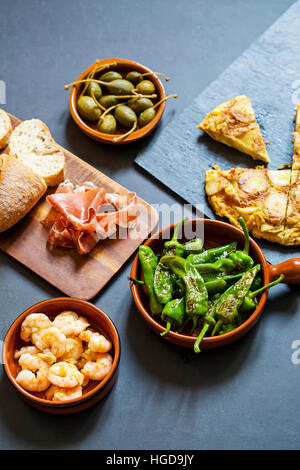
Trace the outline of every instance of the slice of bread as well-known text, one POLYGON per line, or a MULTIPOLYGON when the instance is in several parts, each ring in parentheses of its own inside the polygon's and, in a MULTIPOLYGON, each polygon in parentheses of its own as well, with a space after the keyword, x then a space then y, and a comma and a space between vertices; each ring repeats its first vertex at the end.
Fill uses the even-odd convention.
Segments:
POLYGON ((28 213, 46 191, 47 187, 44 181, 41 177, 34 173, 32 169, 15 158, 9 155, 2 154, 0 157, 0 232, 7 230, 15 224, 28 213))
POLYGON ((0 109, 0 149, 2 149, 7 145, 8 141, 9 138, 12 132, 12 126, 10 118, 6 112, 2 109, 0 109))
POLYGON ((9 140, 9 153, 20 160, 31 168, 37 174, 42 177, 48 186, 55 186, 64 180, 65 157, 63 152, 53 139, 48 128, 43 122, 38 119, 34 119, 24 121, 14 128, 9 140))

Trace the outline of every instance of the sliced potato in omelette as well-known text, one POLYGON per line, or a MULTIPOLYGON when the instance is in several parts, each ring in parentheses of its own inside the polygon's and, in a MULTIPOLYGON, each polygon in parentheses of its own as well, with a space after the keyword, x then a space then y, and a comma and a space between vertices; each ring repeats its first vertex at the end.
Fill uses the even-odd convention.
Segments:
POLYGON ((300 170, 292 170, 291 186, 288 198, 288 202, 286 219, 285 230, 285 245, 292 245, 296 246, 300 245, 300 170))
POLYGON ((282 244, 286 244, 285 235, 285 224, 291 176, 291 170, 278 171, 276 170, 269 170, 263 167, 255 169, 234 168, 228 171, 222 171, 218 168, 214 170, 208 170, 206 173, 205 190, 210 204, 214 210, 219 216, 228 218, 233 225, 239 227, 238 219, 241 215, 245 220, 249 230, 254 236, 282 244))
POLYGON ((198 127, 212 138, 251 156, 252 158, 268 162, 270 161, 263 138, 252 107, 250 99, 245 95, 240 95, 227 102, 221 104, 211 111, 198 126, 198 127))
POLYGON ((295 119, 295 130, 293 134, 294 138, 294 148, 293 153, 292 170, 300 170, 300 104, 297 104, 296 114, 295 119))

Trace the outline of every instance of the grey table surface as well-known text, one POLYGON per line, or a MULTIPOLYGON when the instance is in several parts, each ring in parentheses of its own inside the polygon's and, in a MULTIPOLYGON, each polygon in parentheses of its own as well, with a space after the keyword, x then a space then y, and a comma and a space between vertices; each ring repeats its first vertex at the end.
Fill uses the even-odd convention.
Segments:
MULTIPOLYGON (((14 392, 2 369, 0 373, 0 449, 296 449, 300 447, 300 394, 300 366, 292 362, 292 343, 300 338, 299 288, 281 285, 272 291, 260 322, 246 337, 222 349, 207 351, 196 357, 193 352, 170 345, 149 330, 138 313, 130 294, 127 277, 131 266, 130 260, 93 302, 113 318, 121 336, 122 352, 119 378, 112 392, 98 405, 77 415, 57 417, 41 413, 24 404, 14 392)), ((153 204, 183 203, 172 193, 133 164, 142 144, 114 148, 102 146, 90 140, 81 133, 70 118, 67 105, 67 94, 62 87, 97 58, 120 56, 136 60, 171 77, 168 89, 180 93, 180 99, 169 103, 161 123, 163 127, 179 113, 294 2, 290 0, 270 0, 246 2, 241 0, 189 1, 112 1, 44 0, 10 1, 0 0, 0 79, 6 83, 6 110, 22 119, 37 117, 46 122, 57 142, 153 204)), ((0 288, 1 304, 0 339, 4 339, 5 333, 15 317, 27 307, 41 300, 63 295, 7 256, 0 252, 0 288)), ((158 139, 158 131, 148 139, 158 139)))

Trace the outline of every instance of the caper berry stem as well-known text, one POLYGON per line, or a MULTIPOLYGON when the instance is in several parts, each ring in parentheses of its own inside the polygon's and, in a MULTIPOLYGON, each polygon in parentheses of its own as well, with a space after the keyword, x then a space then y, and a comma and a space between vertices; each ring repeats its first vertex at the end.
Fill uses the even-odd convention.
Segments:
POLYGON ((129 135, 135 130, 137 126, 137 122, 134 122, 133 126, 132 127, 129 131, 124 134, 123 134, 120 136, 114 138, 113 141, 116 142, 120 141, 127 137, 129 135))
POLYGON ((88 78, 86 79, 78 80, 69 84, 65 85, 64 88, 66 90, 71 87, 81 83, 91 83, 93 82, 98 83, 102 85, 107 85, 107 82, 106 82, 92 78, 88 78))
POLYGON ((96 105, 103 111, 106 111, 106 108, 99 103, 95 96, 94 91, 95 90, 91 89, 91 96, 96 105))
POLYGON ((139 99, 140 98, 146 98, 153 99, 157 98, 157 94, 147 95, 143 95, 145 94, 138 93, 136 89, 134 89, 132 90, 133 96, 131 96, 131 97, 139 99))
MULTIPOLYGON (((110 63, 98 65, 95 67, 97 67, 97 71, 96 72, 103 70, 110 67, 117 66, 117 62, 115 61, 110 63)), ((97 63, 101 62, 101 61, 97 59, 96 62, 97 63)))
MULTIPOLYGON (((93 79, 96 73, 100 72, 100 71, 110 67, 112 66, 116 66, 117 64, 117 62, 113 62, 109 63, 100 65, 95 65, 95 66, 91 72, 89 73, 88 78, 93 79)), ((84 95, 88 87, 88 83, 85 83, 85 84, 80 94, 80 96, 84 95)), ((96 63, 101 62, 97 58, 96 63)))
POLYGON ((175 98, 179 97, 178 96, 177 94, 171 94, 173 95, 169 95, 158 102, 153 106, 153 109, 160 105, 163 102, 172 97, 175 98))
POLYGON ((150 75, 157 75, 161 76, 166 80, 164 81, 169 81, 169 78, 163 74, 159 72, 149 72, 139 75, 142 77, 150 75))
MULTIPOLYGON (((88 83, 85 83, 83 88, 82 89, 81 94, 80 92, 80 97, 84 95, 89 85, 88 83)), ((96 66, 90 73, 88 76, 88 78, 93 78, 95 73, 95 70, 96 66)))
POLYGON ((106 115, 110 113, 110 111, 111 111, 117 107, 121 105, 121 103, 119 103, 117 104, 112 106, 106 109, 107 108, 104 108, 105 110, 100 117, 99 120, 103 120, 103 119, 106 115))

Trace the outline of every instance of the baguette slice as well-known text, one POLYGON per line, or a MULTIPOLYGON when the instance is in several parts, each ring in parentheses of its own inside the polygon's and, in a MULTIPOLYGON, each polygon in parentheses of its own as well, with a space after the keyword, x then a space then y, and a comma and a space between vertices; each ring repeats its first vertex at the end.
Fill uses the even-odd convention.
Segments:
POLYGON ((30 167, 37 174, 44 179, 47 186, 55 186, 64 180, 65 158, 63 152, 53 139, 48 128, 43 122, 38 119, 33 119, 24 121, 15 128, 12 133, 9 140, 9 153, 30 167))
POLYGON ((47 187, 43 179, 33 172, 31 168, 9 155, 2 154, 0 157, 0 232, 7 230, 15 224, 28 213, 46 191, 47 187))
POLYGON ((12 126, 11 121, 7 113, 2 109, 0 109, 0 149, 2 149, 7 146, 8 140, 12 132, 12 126))

